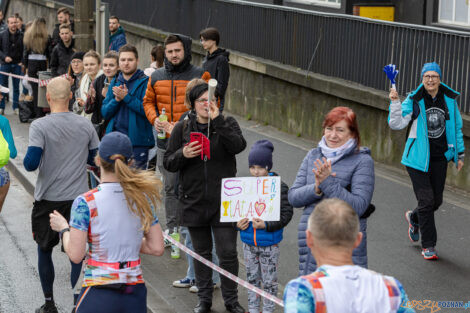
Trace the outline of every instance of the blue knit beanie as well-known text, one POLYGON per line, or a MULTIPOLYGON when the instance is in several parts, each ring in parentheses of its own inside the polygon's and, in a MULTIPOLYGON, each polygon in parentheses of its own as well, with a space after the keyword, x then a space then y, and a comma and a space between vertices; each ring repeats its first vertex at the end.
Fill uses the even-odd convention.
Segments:
POLYGON ((261 166, 269 171, 270 171, 273 165, 272 162, 272 155, 274 148, 273 144, 268 140, 259 140, 254 143, 250 150, 248 158, 249 164, 250 167, 256 165, 261 166))
POLYGON ((423 67, 421 73, 422 78, 426 72, 430 71, 434 71, 438 73, 441 78, 442 78, 442 75, 440 66, 435 62, 430 62, 432 63, 425 63, 423 67))

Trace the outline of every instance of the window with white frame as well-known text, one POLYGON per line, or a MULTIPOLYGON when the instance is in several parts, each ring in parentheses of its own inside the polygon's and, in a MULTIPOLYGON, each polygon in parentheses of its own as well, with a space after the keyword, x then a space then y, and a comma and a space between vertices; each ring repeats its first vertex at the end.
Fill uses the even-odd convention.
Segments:
POLYGON ((340 8, 341 6, 341 0, 290 0, 288 1, 298 3, 305 4, 316 5, 332 7, 336 8, 340 8))
POLYGON ((459 25, 466 26, 470 26, 470 0, 439 0, 439 22, 443 23, 459 25))

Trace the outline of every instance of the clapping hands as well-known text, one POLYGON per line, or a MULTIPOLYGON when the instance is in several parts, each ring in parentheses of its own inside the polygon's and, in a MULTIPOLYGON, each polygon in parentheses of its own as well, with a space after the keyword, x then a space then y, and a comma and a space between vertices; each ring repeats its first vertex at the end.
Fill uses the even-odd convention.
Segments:
POLYGON ((319 188, 318 187, 325 179, 331 175, 332 176, 336 176, 336 173, 332 172, 332 168, 331 161, 327 160, 324 156, 322 159, 318 159, 314 161, 315 167, 312 171, 315 175, 315 188, 317 193, 321 192, 319 188))

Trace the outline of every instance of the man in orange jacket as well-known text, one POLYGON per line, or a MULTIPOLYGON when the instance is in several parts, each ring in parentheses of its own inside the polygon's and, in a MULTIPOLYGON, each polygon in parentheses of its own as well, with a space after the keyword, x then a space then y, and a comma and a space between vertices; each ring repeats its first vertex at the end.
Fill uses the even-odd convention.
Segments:
MULTIPOLYGON (((168 36, 164 42, 165 50, 164 67, 158 69, 152 73, 143 102, 145 113, 148 119, 158 132, 162 130, 168 131, 170 126, 179 120, 184 112, 188 110, 184 104, 186 86, 189 81, 193 79, 202 77, 204 71, 200 68, 191 64, 191 50, 192 40, 186 36, 173 34, 168 36), (169 122, 163 122, 159 121, 158 117, 161 113, 164 107, 169 122)), ((177 216, 177 210, 178 200, 175 192, 175 188, 177 177, 177 173, 168 172, 163 166, 163 157, 166 150, 168 139, 170 135, 167 131, 167 139, 157 139, 157 166, 163 178, 165 193, 165 204, 166 224, 170 235, 178 225, 177 216)))

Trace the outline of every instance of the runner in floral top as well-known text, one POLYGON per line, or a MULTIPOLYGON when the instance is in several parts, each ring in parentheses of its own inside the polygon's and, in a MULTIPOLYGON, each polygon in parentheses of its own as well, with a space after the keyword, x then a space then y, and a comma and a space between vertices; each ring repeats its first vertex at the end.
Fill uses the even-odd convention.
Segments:
POLYGON ((51 227, 61 235, 66 253, 74 263, 80 262, 87 255, 83 286, 76 309, 79 313, 95 312, 98 306, 103 313, 114 312, 118 308, 123 312, 147 312, 146 299, 146 288, 143 280, 139 254, 144 253, 158 256, 163 254, 163 235, 154 210, 158 202, 161 183, 151 173, 137 171, 129 167, 132 155, 132 145, 128 137, 121 133, 113 132, 104 136, 99 148, 98 156, 95 161, 101 170, 101 185, 74 200, 71 212, 70 224, 57 212, 51 214, 51 227), (88 242, 88 253, 86 253, 86 242, 88 242))

